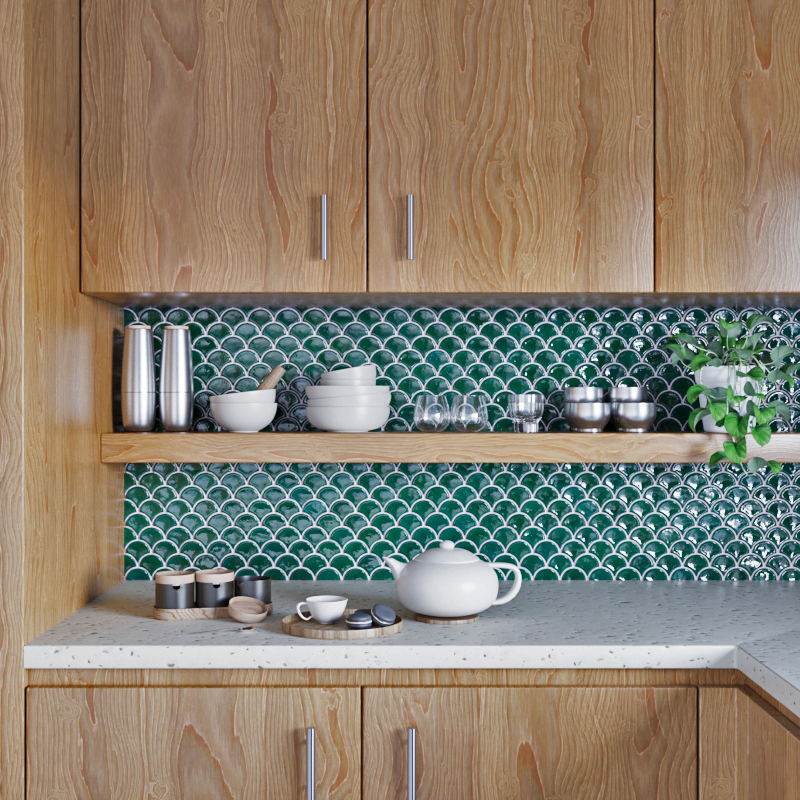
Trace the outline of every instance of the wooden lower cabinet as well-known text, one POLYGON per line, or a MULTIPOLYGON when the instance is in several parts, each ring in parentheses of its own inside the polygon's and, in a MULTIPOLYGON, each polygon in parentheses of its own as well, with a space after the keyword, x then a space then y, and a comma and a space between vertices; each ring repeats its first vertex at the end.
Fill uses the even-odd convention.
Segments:
POLYGON ((240 800, 295 800, 306 796, 306 727, 316 728, 316 797, 326 800, 352 800, 360 795, 360 689, 117 688, 83 689, 32 688, 27 695, 27 800, 79 799, 84 800, 148 799, 171 800, 240 800))
POLYGON ((363 697, 363 800, 401 800, 407 797, 407 728, 416 728, 416 783, 418 800, 568 800, 694 800, 697 796, 697 690, 693 688, 471 688, 365 689, 363 697))
POLYGON ((702 688, 700 694, 700 800, 800 800, 800 729, 751 691, 737 688, 702 688))

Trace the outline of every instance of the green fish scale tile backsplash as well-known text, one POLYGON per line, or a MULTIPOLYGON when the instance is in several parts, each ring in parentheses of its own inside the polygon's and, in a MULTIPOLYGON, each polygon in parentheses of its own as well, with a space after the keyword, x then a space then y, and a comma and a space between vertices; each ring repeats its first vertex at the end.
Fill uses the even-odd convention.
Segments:
MULTIPOLYGON (((394 554, 410 558, 434 541, 448 538, 492 559, 520 564, 527 579, 796 579, 800 573, 800 517, 793 512, 800 492, 800 468, 787 464, 779 475, 746 475, 732 467, 685 465, 244 465, 151 464, 126 466, 126 574, 129 579, 149 579, 159 567, 224 566, 283 579, 390 578, 382 559, 394 554)), ((303 389, 335 364, 378 363, 382 383, 392 386, 392 414, 386 430, 410 430, 414 399, 419 392, 479 391, 487 395, 492 430, 510 430, 504 408, 508 393, 538 389, 546 395, 545 429, 564 430, 562 386, 581 382, 608 386, 624 378, 646 385, 657 404, 656 430, 685 430, 690 408, 682 398, 692 380, 669 362, 663 340, 678 330, 696 333, 717 316, 734 317, 735 309, 444 308, 168 309, 126 309, 126 323, 142 321, 154 326, 158 361, 163 324, 189 324, 195 349, 195 430, 216 431, 207 397, 227 391, 252 389, 275 364, 287 366, 273 430, 307 430, 303 389)), ((793 343, 800 339, 800 309, 759 309, 775 320, 774 340, 793 343)), ((800 396, 786 395, 796 429, 800 396)))

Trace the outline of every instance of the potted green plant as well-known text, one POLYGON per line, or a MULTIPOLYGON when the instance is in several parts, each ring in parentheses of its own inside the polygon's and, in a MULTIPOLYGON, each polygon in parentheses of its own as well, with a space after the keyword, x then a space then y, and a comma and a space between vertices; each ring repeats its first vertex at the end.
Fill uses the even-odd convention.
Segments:
POLYGON ((731 322, 722 319, 707 329, 703 338, 681 332, 671 337, 667 344, 673 364, 685 364, 694 372, 695 382, 687 391, 687 402, 701 404, 689 414, 689 427, 694 431, 700 419, 706 431, 727 432, 732 439, 723 443, 723 450, 713 453, 709 461, 711 467, 723 460, 744 465, 753 473, 768 466, 776 474, 780 469, 778 462, 755 456, 748 457, 747 446, 748 432, 760 447, 770 442, 773 421, 779 416, 789 422, 790 412, 786 403, 779 399, 766 402, 769 390, 786 385, 793 388, 795 374, 800 367, 798 349, 788 344, 778 344, 768 349, 763 339, 773 321, 761 313, 752 313, 743 320, 731 322))

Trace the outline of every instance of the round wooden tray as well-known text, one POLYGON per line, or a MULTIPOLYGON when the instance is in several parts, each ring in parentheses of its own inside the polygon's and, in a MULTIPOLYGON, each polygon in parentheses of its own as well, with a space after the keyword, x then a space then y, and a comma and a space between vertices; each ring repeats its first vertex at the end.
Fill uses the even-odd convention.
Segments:
POLYGON ((478 614, 460 617, 447 618, 427 616, 420 614, 414 614, 414 620, 428 624, 441 625, 460 625, 472 623, 479 618, 478 614))
POLYGON ((358 609, 348 608, 342 618, 338 622, 328 625, 323 625, 313 620, 307 621, 302 620, 297 614, 288 615, 282 619, 282 630, 286 633, 297 637, 330 640, 355 640, 375 638, 390 636, 398 633, 402 630, 403 624, 402 618, 398 616, 393 624, 385 627, 374 626, 366 629, 350 629, 346 625, 343 617, 353 613, 358 609))

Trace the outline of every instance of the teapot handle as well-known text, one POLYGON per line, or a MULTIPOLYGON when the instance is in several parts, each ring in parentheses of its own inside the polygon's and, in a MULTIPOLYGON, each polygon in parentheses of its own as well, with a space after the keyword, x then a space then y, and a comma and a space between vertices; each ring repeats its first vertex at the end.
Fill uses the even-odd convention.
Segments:
POLYGON ((521 570, 518 566, 504 562, 494 562, 489 565, 495 569, 511 570, 514 574, 514 581, 510 590, 502 596, 497 598, 492 605, 501 605, 506 603, 513 599, 520 591, 522 584, 522 575, 521 570))

